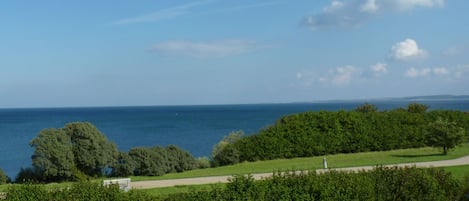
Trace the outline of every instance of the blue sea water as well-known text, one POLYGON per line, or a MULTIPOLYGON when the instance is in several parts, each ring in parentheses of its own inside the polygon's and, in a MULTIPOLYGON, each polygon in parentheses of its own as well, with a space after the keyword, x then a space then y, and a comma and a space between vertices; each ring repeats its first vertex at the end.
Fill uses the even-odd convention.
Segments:
MULTIPOLYGON (((221 138, 233 131, 242 130, 248 135, 256 133, 261 129, 272 124, 280 117, 289 114, 308 111, 331 110, 351 110, 364 102, 305 103, 277 104, 231 105, 196 106, 160 106, 138 107, 105 107, 83 108, 53 108, 31 109, 0 109, 0 166, 13 180, 20 168, 31 167, 31 157, 33 150, 28 144, 43 128, 60 128, 69 122, 82 121, 90 122, 106 135, 109 140, 117 144, 120 151, 128 151, 131 147, 144 146, 153 146, 158 145, 163 146, 174 144, 188 151, 197 157, 209 156, 213 145, 217 143, 221 138)), ((431 109, 447 109, 469 111, 469 100, 463 101, 419 101, 423 103, 429 105, 431 109)), ((408 106, 408 101, 369 101, 382 110, 408 106)))

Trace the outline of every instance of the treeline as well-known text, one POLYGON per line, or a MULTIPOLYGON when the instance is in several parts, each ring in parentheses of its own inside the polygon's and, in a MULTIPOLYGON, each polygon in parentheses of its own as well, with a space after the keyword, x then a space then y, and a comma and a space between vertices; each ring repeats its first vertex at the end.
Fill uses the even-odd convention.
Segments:
POLYGON ((43 129, 29 144, 35 149, 32 158, 32 168, 21 169, 16 178, 16 182, 20 183, 33 181, 38 182, 69 181, 80 181, 89 179, 90 177, 113 176, 129 176, 134 175, 157 176, 172 172, 180 172, 207 166, 208 161, 195 159, 190 153, 175 146, 171 145, 164 147, 157 146, 153 147, 138 147, 130 149, 129 152, 120 152, 115 144, 111 142, 93 125, 87 122, 70 123, 59 129, 43 129))
POLYGON ((378 111, 374 105, 366 104, 359 106, 355 111, 313 111, 290 115, 282 117, 273 125, 268 127, 253 135, 242 138, 225 146, 214 159, 214 164, 227 165, 243 161, 268 160, 282 158, 307 157, 330 154, 363 152, 370 151, 383 151, 397 149, 414 148, 426 146, 436 146, 448 149, 466 139, 469 129, 469 113, 458 111, 437 110, 426 112, 428 106, 415 103, 409 105, 407 109, 402 108, 388 111, 378 111), (429 130, 431 124, 435 125, 433 130, 429 130), (448 133, 447 137, 440 133, 448 133))
POLYGON ((414 167, 402 168, 396 168, 378 167, 372 171, 353 173, 331 171, 323 174, 310 173, 300 174, 287 174, 277 173, 271 178, 259 181, 255 181, 251 176, 239 176, 235 177, 224 187, 215 187, 211 190, 207 191, 197 191, 186 193, 174 194, 165 199, 165 201, 204 201, 208 200, 227 201, 310 201, 318 200, 323 201, 335 201, 339 200, 356 201, 393 201, 424 200, 428 201, 469 200, 464 194, 469 193, 469 182, 462 183, 455 179, 448 173, 441 169, 419 169, 414 167))

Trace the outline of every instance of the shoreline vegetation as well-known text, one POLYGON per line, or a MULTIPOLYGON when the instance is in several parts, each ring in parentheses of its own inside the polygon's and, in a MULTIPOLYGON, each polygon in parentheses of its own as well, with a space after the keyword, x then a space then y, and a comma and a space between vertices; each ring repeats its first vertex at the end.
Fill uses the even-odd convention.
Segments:
MULTIPOLYGON (((7 189, 10 193, 37 182, 42 183, 73 181, 71 189, 85 188, 80 183, 104 177, 131 177, 133 181, 137 181, 225 175, 239 175, 294 170, 312 170, 322 168, 322 158, 326 155, 330 168, 370 165, 379 165, 451 159, 469 154, 468 136, 469 132, 469 113, 459 111, 439 110, 427 111, 428 106, 416 103, 409 104, 407 108, 402 108, 386 111, 380 111, 373 105, 366 103, 351 111, 332 111, 306 112, 284 116, 272 125, 251 136, 244 136, 242 131, 232 132, 213 147, 212 158, 195 158, 188 152, 173 145, 165 147, 135 147, 126 152, 120 152, 115 144, 111 142, 93 125, 87 122, 77 122, 68 124, 61 128, 44 129, 29 144, 35 149, 32 158, 32 167, 22 169, 15 179, 16 183, 26 183, 7 189)), ((166 200, 187 200, 187 196, 198 196, 216 198, 212 193, 232 196, 234 192, 228 188, 232 185, 250 185, 245 190, 262 183, 269 186, 268 181, 253 183, 252 178, 242 176, 234 178, 223 190, 214 188, 201 194, 195 192, 178 194, 166 200)), ((386 174, 399 174, 409 171, 416 175, 429 174, 428 178, 440 175, 448 178, 438 184, 445 188, 447 183, 458 186, 458 193, 468 192, 469 184, 460 183, 442 170, 431 168, 427 170, 412 170, 410 168, 383 170, 377 167, 376 171, 386 174)), ((359 174, 354 176, 344 175, 340 173, 340 177, 352 179, 366 180, 375 175, 367 173, 359 174)), ((302 179, 302 175, 291 175, 287 178, 275 178, 286 182, 292 180, 302 179)), ((250 190, 266 193, 270 191, 256 188, 250 190)), ((450 191, 452 198, 456 196, 456 191, 450 191)), ((6 200, 15 200, 10 196, 6 195, 6 200)), ((250 195, 254 200, 261 197, 250 195)), ((411 182, 410 186, 418 188, 415 184, 411 182)), ((143 196, 138 193, 134 196, 143 196)), ((320 178, 312 175, 316 179, 320 178)))

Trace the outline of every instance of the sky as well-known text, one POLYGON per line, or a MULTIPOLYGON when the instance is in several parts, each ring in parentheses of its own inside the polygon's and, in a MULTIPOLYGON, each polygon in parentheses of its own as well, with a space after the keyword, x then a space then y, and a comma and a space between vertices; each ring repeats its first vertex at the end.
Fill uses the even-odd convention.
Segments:
POLYGON ((198 1, 176 0, 149 0, 127 1, 122 0, 78 1, 45 0, 41 1, 7 0, 0 2, 0 108, 168 105, 240 104, 255 103, 281 103, 339 99, 363 99, 445 94, 469 95, 469 1, 463 0, 251 0, 202 0, 198 1))

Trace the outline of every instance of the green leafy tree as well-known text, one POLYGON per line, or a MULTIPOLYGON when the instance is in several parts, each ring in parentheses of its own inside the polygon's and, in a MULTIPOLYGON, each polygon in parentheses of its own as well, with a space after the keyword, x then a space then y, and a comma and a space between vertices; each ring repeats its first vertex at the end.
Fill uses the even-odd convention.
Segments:
POLYGON ((10 179, 9 178, 1 168, 0 171, 0 185, 5 184, 10 182, 10 179))
POLYGON ((122 176, 129 176, 133 175, 136 165, 132 158, 126 153, 124 152, 120 152, 118 158, 117 157, 117 162, 112 168, 112 175, 117 177, 122 176))
POLYGON ((45 129, 40 132, 38 136, 31 141, 30 144, 34 149, 34 153, 32 156, 32 161, 33 165, 40 174, 42 176, 42 180, 48 181, 65 180, 71 178, 73 172, 72 170, 75 166, 74 159, 74 155, 72 149, 72 143, 70 138, 63 130, 51 129, 45 129))
POLYGON ((211 156, 212 160, 212 165, 214 166, 218 166, 222 164, 226 165, 231 164, 235 164, 233 163, 228 163, 229 159, 233 159, 232 162, 239 162, 239 151, 238 152, 234 146, 230 146, 230 150, 224 151, 225 148, 229 145, 231 145, 242 139, 244 135, 244 131, 238 130, 240 131, 235 131, 230 133, 228 136, 224 136, 222 140, 215 145, 213 147, 211 156), (229 154, 226 156, 222 156, 222 154, 229 154), (223 163, 222 161, 218 160, 223 160, 223 163), (237 160, 234 159, 238 158, 237 160))
POLYGON ((422 113, 426 112, 429 107, 428 105, 416 103, 410 103, 408 106, 407 111, 411 113, 422 113))
POLYGON ((167 158, 156 150, 156 149, 145 147, 137 147, 133 148, 129 151, 129 155, 135 163, 135 168, 134 175, 139 176, 160 176, 164 174, 168 171, 167 158))
POLYGON ((366 103, 363 104, 358 106, 355 110, 355 111, 365 113, 377 112, 378 110, 376 106, 372 104, 366 103))
POLYGON ((457 126, 455 122, 450 122, 445 119, 439 118, 434 122, 433 122, 428 125, 427 138, 427 142, 428 146, 441 147, 445 156, 448 152, 448 150, 453 148, 465 141, 465 130, 462 128, 457 126))
POLYGON ((189 152, 185 151, 174 145, 170 145, 165 148, 168 160, 168 164, 171 172, 181 172, 194 169, 197 165, 197 161, 195 159, 189 152))
POLYGON ((113 166, 119 153, 115 144, 109 141, 95 126, 88 122, 76 122, 67 124, 63 129, 70 138, 73 146, 73 151, 76 167, 81 171, 88 175, 104 175, 104 169, 113 166))

